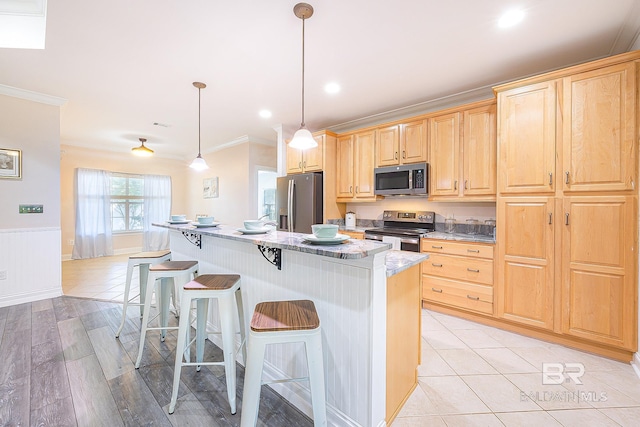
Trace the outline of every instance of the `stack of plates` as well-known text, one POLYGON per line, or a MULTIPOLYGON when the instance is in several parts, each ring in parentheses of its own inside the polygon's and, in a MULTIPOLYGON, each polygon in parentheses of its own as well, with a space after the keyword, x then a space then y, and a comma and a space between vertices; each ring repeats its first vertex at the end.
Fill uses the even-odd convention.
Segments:
POLYGON ((313 234, 303 235, 304 240, 314 244, 325 245, 339 244, 351 238, 347 235, 337 234, 333 237, 328 238, 324 238, 318 237, 313 234))

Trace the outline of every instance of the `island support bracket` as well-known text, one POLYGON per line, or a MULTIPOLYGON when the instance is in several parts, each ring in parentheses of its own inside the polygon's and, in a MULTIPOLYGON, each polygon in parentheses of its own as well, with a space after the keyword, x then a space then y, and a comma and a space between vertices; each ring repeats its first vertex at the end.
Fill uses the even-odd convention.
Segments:
POLYGON ((278 270, 281 270, 282 264, 281 265, 282 259, 282 250, 279 248, 266 247, 262 245, 257 245, 257 246, 264 258, 268 261, 273 265, 277 267, 278 270))
POLYGON ((181 231, 183 236, 191 243, 201 249, 201 234, 194 233, 187 231, 181 231))

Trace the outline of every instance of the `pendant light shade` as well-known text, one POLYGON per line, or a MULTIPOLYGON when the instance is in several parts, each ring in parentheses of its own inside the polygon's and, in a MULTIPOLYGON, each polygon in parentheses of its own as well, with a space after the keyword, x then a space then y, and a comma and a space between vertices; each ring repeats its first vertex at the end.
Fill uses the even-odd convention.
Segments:
POLYGON ((289 144, 290 147, 298 149, 308 149, 318 146, 310 131, 306 129, 304 116, 305 98, 304 80, 305 60, 305 20, 312 16, 314 11, 312 6, 306 3, 299 3, 294 6, 294 14, 302 20, 302 110, 302 116, 300 129, 296 131, 293 138, 289 144))
POLYGON ((206 84, 199 82, 193 82, 193 86, 198 89, 198 150, 198 154, 196 158, 191 162, 190 167, 198 171, 201 171, 209 168, 206 162, 201 155, 201 142, 200 138, 201 130, 201 89, 206 88, 206 84))
POLYGON ((148 140, 145 138, 139 138, 141 145, 137 147, 132 148, 132 154, 143 157, 149 157, 153 155, 154 151, 144 145, 144 143, 148 140))

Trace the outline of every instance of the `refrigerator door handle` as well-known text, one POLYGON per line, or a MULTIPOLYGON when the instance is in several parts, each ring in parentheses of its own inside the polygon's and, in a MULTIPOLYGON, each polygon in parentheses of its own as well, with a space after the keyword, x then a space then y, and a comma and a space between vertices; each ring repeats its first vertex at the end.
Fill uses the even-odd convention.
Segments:
POLYGON ((293 200, 294 182, 293 180, 289 180, 288 185, 287 207, 288 213, 288 230, 289 232, 293 232, 293 217, 294 219, 293 210, 293 200))

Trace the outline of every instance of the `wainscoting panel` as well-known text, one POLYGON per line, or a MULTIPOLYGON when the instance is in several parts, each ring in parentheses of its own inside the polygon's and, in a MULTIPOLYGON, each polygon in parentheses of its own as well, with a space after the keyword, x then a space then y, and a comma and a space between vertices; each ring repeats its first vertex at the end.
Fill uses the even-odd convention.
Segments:
POLYGON ((18 304, 62 295, 61 274, 61 233, 60 228, 34 228, 30 229, 0 229, 0 307, 18 304))

